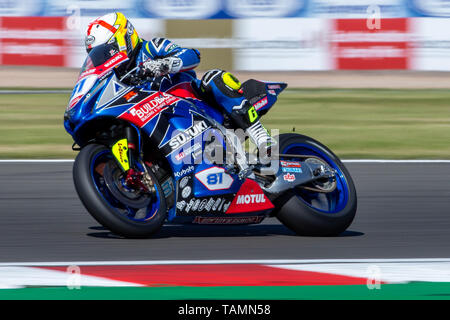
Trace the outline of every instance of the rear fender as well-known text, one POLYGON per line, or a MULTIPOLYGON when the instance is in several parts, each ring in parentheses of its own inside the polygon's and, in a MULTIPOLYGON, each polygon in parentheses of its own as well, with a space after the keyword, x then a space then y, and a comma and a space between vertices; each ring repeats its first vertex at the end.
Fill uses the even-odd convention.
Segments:
POLYGON ((267 82, 250 79, 242 84, 244 94, 247 99, 255 108, 260 116, 261 116, 268 112, 270 108, 274 105, 277 100, 278 95, 287 87, 287 83, 277 82, 267 82))

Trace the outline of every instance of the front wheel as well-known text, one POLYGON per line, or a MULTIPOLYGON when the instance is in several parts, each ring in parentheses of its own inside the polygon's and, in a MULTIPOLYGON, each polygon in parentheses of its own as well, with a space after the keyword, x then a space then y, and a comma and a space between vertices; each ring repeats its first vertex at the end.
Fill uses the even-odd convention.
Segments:
POLYGON ((148 237, 160 229, 166 218, 166 205, 161 186, 150 168, 148 168, 148 172, 154 184, 155 191, 150 194, 136 191, 127 187, 120 169, 114 160, 110 149, 102 145, 90 144, 83 148, 76 158, 73 168, 73 177, 76 191, 80 199, 87 210, 98 222, 116 234, 130 238, 141 238, 148 237))
POLYGON ((334 153, 321 143, 309 137, 298 134, 280 134, 279 139, 280 160, 304 160, 304 158, 281 157, 283 154, 304 155, 314 156, 313 161, 322 161, 336 171, 336 180, 333 184, 333 188, 327 189, 327 185, 316 182, 312 184, 290 190, 280 197, 276 203, 279 208, 276 213, 276 217, 285 225, 299 235, 310 236, 335 236, 345 231, 353 221, 357 208, 357 198, 355 186, 349 172, 344 165, 334 153), (320 190, 325 192, 316 192, 320 190))

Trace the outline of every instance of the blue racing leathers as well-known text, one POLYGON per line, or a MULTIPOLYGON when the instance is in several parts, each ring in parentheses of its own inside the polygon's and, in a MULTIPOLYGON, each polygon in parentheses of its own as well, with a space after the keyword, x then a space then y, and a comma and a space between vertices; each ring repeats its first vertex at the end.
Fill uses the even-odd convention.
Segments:
POLYGON ((230 116, 236 126, 245 130, 253 141, 258 147, 264 144, 270 145, 271 138, 259 120, 259 116, 254 106, 252 106, 244 96, 241 84, 233 75, 228 72, 219 69, 211 70, 205 73, 201 80, 197 79, 196 74, 193 70, 200 62, 200 54, 198 50, 192 49, 182 48, 165 38, 155 38, 150 41, 143 41, 136 58, 136 65, 142 65, 149 68, 156 68, 151 71, 158 71, 159 64, 150 61, 161 59, 176 58, 176 72, 170 72, 164 76, 153 78, 144 85, 145 90, 153 90, 166 91, 183 82, 188 82, 192 84, 203 97, 202 98, 221 108, 230 116))
POLYGON ((181 65, 179 71, 168 75, 159 79, 152 79, 155 81, 149 81, 144 87, 145 89, 152 90, 166 91, 178 83, 183 82, 196 80, 196 73, 192 70, 200 64, 200 52, 195 49, 182 48, 165 38, 155 38, 150 41, 143 41, 140 49, 136 57, 136 65, 140 65, 149 59, 154 60, 170 57, 175 57, 181 59, 181 65))

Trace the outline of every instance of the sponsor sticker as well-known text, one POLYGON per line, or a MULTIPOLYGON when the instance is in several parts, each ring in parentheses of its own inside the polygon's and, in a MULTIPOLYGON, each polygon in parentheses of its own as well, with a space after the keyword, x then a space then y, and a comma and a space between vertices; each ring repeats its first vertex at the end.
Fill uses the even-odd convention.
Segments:
POLYGON ((195 202, 195 199, 191 199, 189 203, 187 205, 185 210, 187 214, 188 213, 189 213, 191 209, 195 202))
POLYGON ((288 173, 302 173, 302 169, 301 168, 293 167, 282 167, 282 172, 286 173, 290 172, 288 173))
POLYGON ((186 201, 182 200, 183 201, 177 202, 176 206, 178 210, 182 211, 185 207, 186 205, 186 201))
POLYGON ((197 211, 201 202, 201 200, 199 199, 197 199, 194 204, 192 208, 193 211, 197 211))
POLYGON ((212 207, 212 211, 216 211, 219 207, 221 203, 223 200, 222 198, 218 198, 215 202, 213 206, 212 207))
POLYGON ((127 93, 123 96, 126 101, 129 102, 133 100, 137 95, 138 97, 138 93, 132 90, 133 91, 131 91, 127 93))
POLYGON ((258 183, 251 179, 247 179, 243 184, 235 197, 231 203, 224 206, 225 213, 228 214, 249 212, 262 211, 274 208, 274 206, 271 202, 265 195, 258 183))
POLYGON ((170 179, 167 180, 161 184, 161 186, 163 190, 164 194, 166 198, 171 194, 173 189, 172 188, 172 184, 170 179))
POLYGON ((203 199, 200 204, 198 208, 198 211, 203 211, 205 208, 208 201, 207 199, 203 199))
POLYGON ((128 59, 127 55, 123 53, 120 53, 116 55, 103 64, 103 66, 104 68, 109 69, 128 59))
POLYGON ((178 149, 193 139, 201 134, 209 128, 209 127, 205 121, 200 121, 178 134, 169 141, 168 143, 172 150, 173 151, 178 149))
POLYGON ((189 167, 178 172, 174 172, 174 176, 177 178, 179 178, 183 177, 188 174, 195 170, 194 166, 189 166, 189 167))
POLYGON ((258 110, 267 105, 268 104, 268 100, 267 97, 264 97, 253 105, 254 106, 256 110, 258 110))
POLYGON ((283 178, 285 181, 292 182, 296 180, 296 178, 294 174, 287 173, 286 175, 283 175, 283 178))
POLYGON ((226 212, 231 204, 231 201, 230 201, 226 203, 224 201, 224 204, 222 210, 222 212, 226 212))
POLYGON ((173 50, 179 46, 173 43, 169 43, 165 48, 164 51, 168 53, 172 51, 173 50))
POLYGON ((229 174, 225 173, 225 169, 220 167, 211 167, 200 172, 195 175, 196 179, 202 183, 208 190, 212 191, 221 190, 225 190, 231 187, 234 181, 234 180, 229 174))
POLYGON ((266 202, 265 195, 262 193, 258 193, 260 194, 251 194, 241 195, 237 196, 237 199, 236 204, 240 205, 241 204, 255 204, 264 203, 266 202))
POLYGON ((187 183, 188 184, 190 177, 188 176, 185 177, 180 180, 180 188, 182 188, 186 187, 187 183))
POLYGON ((301 167, 301 163, 293 161, 280 161, 280 164, 281 166, 286 168, 287 167, 292 168, 297 167, 295 168, 299 168, 301 167))
POLYGON ((179 212, 183 211, 186 213, 198 213, 202 212, 211 213, 223 213, 227 210, 231 203, 231 201, 227 201, 227 199, 222 197, 218 198, 217 197, 199 198, 189 198, 191 195, 192 187, 186 187, 181 193, 184 199, 177 202, 176 207, 179 212), (183 192, 188 188, 189 188, 189 192, 183 195, 183 192))
POLYGON ((186 154, 184 152, 180 152, 179 154, 175 156, 175 159, 178 161, 183 160, 181 159, 185 158, 186 154))
POLYGON ((191 187, 187 186, 182 190, 182 197, 185 198, 189 197, 189 196, 191 193, 191 187))
POLYGON ((127 30, 127 34, 131 36, 133 33, 135 29, 134 28, 132 24, 128 21, 127 20, 127 24, 126 26, 127 30))
POLYGON ((130 168, 127 152, 128 148, 128 144, 127 139, 121 139, 113 145, 111 149, 114 156, 118 161, 122 167, 123 170, 126 171, 130 168))
POLYGON ((125 112, 120 115, 119 118, 132 122, 140 127, 144 126, 157 115, 161 112, 165 110, 170 105, 176 102, 180 101, 180 99, 171 95, 162 92, 158 92, 146 98, 142 101, 129 109, 125 112))
POLYGON ((85 71, 80 74, 79 79, 80 81, 83 78, 87 77, 89 75, 95 74, 97 70, 95 69, 97 68, 92 68, 90 69, 89 69, 85 71))
POLYGON ((205 207, 206 212, 207 211, 211 211, 212 206, 214 205, 215 201, 212 197, 211 200, 210 198, 205 207))
POLYGON ((182 151, 174 157, 177 161, 181 161, 183 159, 187 156, 192 154, 194 158, 196 156, 197 150, 198 152, 201 148, 201 144, 199 143, 195 143, 194 145, 182 151))
POLYGON ((265 217, 257 216, 251 216, 247 217, 197 217, 196 216, 192 223, 201 224, 245 224, 260 223, 264 218, 265 217))

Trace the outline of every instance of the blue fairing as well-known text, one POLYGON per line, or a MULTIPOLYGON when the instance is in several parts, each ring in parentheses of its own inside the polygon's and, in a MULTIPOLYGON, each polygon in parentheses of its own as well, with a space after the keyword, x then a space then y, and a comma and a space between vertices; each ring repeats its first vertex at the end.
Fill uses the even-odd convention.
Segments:
POLYGON ((265 82, 266 96, 255 102, 254 105, 259 114, 263 115, 264 114, 268 112, 270 108, 274 105, 277 100, 278 95, 287 87, 287 83, 271 82, 265 82))
MULTIPOLYGON (((85 128, 108 121, 126 121, 135 128, 141 142, 144 136, 149 138, 156 153, 162 154, 170 165, 175 193, 175 203, 185 206, 181 210, 174 205, 169 211, 168 221, 175 221, 179 217, 181 222, 194 217, 186 216, 192 208, 197 209, 202 206, 217 211, 214 216, 220 216, 220 211, 224 214, 226 208, 239 190, 244 181, 239 179, 237 175, 226 172, 222 167, 211 163, 203 157, 203 151, 208 144, 211 136, 216 137, 215 142, 227 149, 217 125, 223 125, 224 117, 221 111, 197 99, 193 95, 183 97, 156 91, 147 90, 141 87, 130 87, 120 82, 113 72, 95 81, 89 76, 80 80, 75 88, 65 115, 64 126, 78 145, 83 146, 91 142, 85 134, 85 128), (206 199, 217 199, 212 202, 206 199), (198 200, 192 202, 191 197, 198 200), (187 214, 178 214, 183 211, 187 214), (80 93, 86 92, 81 97, 80 93)), ((286 87, 283 83, 266 83, 267 93, 265 100, 259 106, 260 112, 267 112, 275 102, 279 93, 286 87)), ((192 74, 178 77, 179 83, 189 85, 192 74)))

